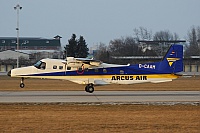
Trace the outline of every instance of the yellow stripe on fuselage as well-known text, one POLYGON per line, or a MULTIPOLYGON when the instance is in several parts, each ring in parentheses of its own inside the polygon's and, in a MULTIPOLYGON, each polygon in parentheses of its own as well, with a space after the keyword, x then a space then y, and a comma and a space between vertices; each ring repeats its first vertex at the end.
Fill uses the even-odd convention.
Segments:
POLYGON ((54 79, 67 79, 65 80, 70 79, 90 79, 88 78, 95 79, 112 79, 113 76, 121 76, 119 77, 125 76, 123 77, 128 76, 133 76, 133 78, 136 78, 138 76, 143 76, 141 77, 145 76, 149 79, 150 78, 162 78, 160 79, 165 78, 174 79, 179 77, 178 75, 170 74, 147 74, 143 75, 84 75, 68 76, 17 76, 17 77, 38 78, 54 79))

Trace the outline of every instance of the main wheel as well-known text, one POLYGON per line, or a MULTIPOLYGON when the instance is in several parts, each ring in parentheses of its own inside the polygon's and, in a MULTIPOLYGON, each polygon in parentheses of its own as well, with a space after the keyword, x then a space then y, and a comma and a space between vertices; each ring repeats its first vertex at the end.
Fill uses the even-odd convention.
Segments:
POLYGON ((23 88, 25 87, 25 84, 24 83, 20 83, 20 87, 23 88))
POLYGON ((89 85, 85 86, 85 91, 88 92, 88 86, 89 85))
POLYGON ((94 87, 92 86, 88 86, 87 88, 87 92, 92 93, 94 92, 94 87))
POLYGON ((93 84, 89 84, 85 87, 85 91, 91 93, 95 92, 94 91, 94 89, 93 84))

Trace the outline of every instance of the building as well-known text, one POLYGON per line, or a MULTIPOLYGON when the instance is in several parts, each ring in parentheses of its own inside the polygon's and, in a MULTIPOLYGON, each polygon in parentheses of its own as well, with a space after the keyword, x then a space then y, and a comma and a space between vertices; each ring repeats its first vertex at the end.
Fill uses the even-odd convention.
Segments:
MULTIPOLYGON (((5 51, 1 51, 0 54, 0 60, 6 60, 13 59, 17 59, 17 57, 25 59, 29 59, 29 54, 24 53, 16 51, 11 50, 7 50, 5 51)), ((1 65, 1 61, 0 63, 1 65)))
MULTIPOLYGON (((43 51, 59 51, 61 50, 61 46, 60 39, 61 37, 57 35, 52 39, 41 38, 29 37, 20 37, 19 40, 19 50, 22 51, 38 51, 36 52, 43 51)), ((16 50, 17 48, 17 38, 15 37, 0 37, 0 51, 11 50, 16 50)))
POLYGON ((20 67, 26 66, 22 64, 27 64, 27 62, 29 59, 29 54, 24 53, 17 51, 9 50, 5 50, 7 51, 1 51, 0 54, 0 76, 2 72, 5 74, 7 73, 4 73, 12 69, 17 67, 16 65, 17 61, 17 57, 19 57, 20 61, 20 67))
POLYGON ((30 37, 20 37, 19 40, 19 48, 17 51, 17 38, 15 37, 0 37, 0 72, 5 72, 10 70, 11 69, 16 68, 17 60, 18 56, 19 58, 19 65, 20 67, 24 66, 31 65, 36 61, 41 59, 44 58, 60 58, 61 52, 61 44, 60 39, 61 37, 58 35, 51 39, 42 38, 30 37))

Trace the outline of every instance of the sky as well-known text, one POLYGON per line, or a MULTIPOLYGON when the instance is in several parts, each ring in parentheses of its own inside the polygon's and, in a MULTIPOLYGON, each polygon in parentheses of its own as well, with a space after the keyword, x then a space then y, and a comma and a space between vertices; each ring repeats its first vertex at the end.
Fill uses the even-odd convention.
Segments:
POLYGON ((0 0, 0 37, 16 37, 17 11, 13 8, 19 3, 22 8, 19 15, 20 37, 35 37, 52 38, 57 35, 62 36, 62 45, 66 45, 72 34, 77 34, 77 40, 80 36, 84 37, 89 47, 101 43, 109 44, 110 40, 127 36, 133 36, 134 34, 133 29, 141 27, 144 27, 150 30, 154 33, 163 30, 168 30, 173 33, 176 32, 181 39, 185 39, 189 29, 193 26, 200 26, 200 0, 0 0))

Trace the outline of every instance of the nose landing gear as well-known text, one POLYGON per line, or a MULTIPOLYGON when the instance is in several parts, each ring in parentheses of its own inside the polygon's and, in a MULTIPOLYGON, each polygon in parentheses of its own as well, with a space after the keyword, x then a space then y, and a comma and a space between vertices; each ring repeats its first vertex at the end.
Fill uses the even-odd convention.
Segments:
POLYGON ((95 92, 94 91, 94 87, 93 84, 89 84, 85 87, 85 91, 91 93, 95 92))
POLYGON ((20 87, 23 88, 25 87, 24 80, 23 76, 21 79, 20 87))

